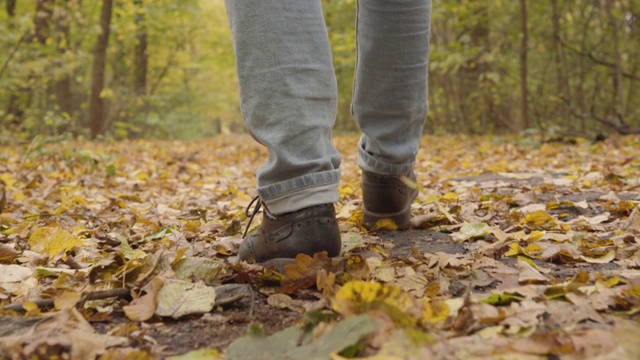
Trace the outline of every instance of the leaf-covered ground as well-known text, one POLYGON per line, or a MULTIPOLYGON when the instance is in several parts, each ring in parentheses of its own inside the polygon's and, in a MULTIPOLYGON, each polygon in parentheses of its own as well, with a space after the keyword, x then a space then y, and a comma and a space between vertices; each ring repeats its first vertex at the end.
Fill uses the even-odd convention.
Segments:
POLYGON ((341 258, 300 257, 281 272, 238 261, 236 252, 246 220, 244 209, 255 194, 254 172, 266 153, 247 136, 227 136, 199 142, 137 141, 106 143, 77 142, 0 147, 0 358, 142 359, 153 358, 245 358, 494 359, 640 359, 640 137, 619 137, 596 143, 578 139, 558 144, 516 138, 426 137, 416 165, 420 195, 413 207, 413 229, 405 232, 361 228, 359 176, 355 156, 356 137, 339 137, 334 140, 343 154, 342 200, 337 206, 344 244, 341 258))

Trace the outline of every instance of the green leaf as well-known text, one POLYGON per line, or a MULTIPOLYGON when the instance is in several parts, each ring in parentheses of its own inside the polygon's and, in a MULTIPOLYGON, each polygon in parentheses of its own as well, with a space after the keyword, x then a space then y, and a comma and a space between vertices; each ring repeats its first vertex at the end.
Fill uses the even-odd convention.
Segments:
POLYGON ((222 355, 215 349, 198 349, 181 355, 173 356, 168 357, 167 360, 204 360, 223 359, 222 355))
POLYGON ((128 242, 127 238, 121 235, 116 235, 116 238, 120 241, 121 245, 120 246, 122 253, 126 259, 132 259, 135 255, 134 251, 128 242))
POLYGON ((105 171, 107 176, 110 177, 114 177, 116 174, 116 169, 114 164, 110 164, 106 166, 105 171))
POLYGON ((328 359, 330 353, 338 353, 346 349, 351 349, 358 344, 360 340, 376 330, 377 326, 376 321, 365 315, 361 315, 348 318, 337 323, 332 330, 316 339, 312 339, 310 330, 305 331, 303 326, 297 325, 281 331, 268 337, 252 335, 248 335, 233 342, 226 353, 226 358, 231 360, 258 359, 303 359, 307 360, 320 359, 328 359))
POLYGON ((493 305, 507 305, 513 302, 521 301, 524 297, 514 295, 506 294, 492 294, 487 297, 479 301, 481 303, 485 303, 493 305))

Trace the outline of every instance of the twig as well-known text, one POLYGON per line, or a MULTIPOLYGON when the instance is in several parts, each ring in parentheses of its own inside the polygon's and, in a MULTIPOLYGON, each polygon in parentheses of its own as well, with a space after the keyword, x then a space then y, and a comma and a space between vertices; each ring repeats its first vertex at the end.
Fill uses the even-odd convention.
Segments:
MULTIPOLYGON (((585 57, 589 59, 596 64, 606 67, 615 69, 615 64, 598 58, 591 52, 584 52, 579 50, 565 42, 564 40, 558 37, 558 40, 561 45, 566 48, 578 55, 585 57)), ((625 72, 621 72, 622 76, 631 80, 640 81, 640 76, 633 74, 625 72)))
POLYGON ((33 149, 37 141, 39 136, 35 136, 31 142, 24 155, 23 155, 17 171, 16 174, 16 178, 19 178, 23 168, 24 164, 25 161, 29 154, 33 149))
POLYGON ((0 70, 0 79, 2 78, 6 69, 7 69, 10 62, 13 58, 17 52, 19 48, 26 38, 29 33, 28 29, 21 37, 3 64, 2 68, 0 70))
MULTIPOLYGON (((104 290, 92 292, 84 293, 79 302, 87 301, 92 300, 98 300, 112 298, 118 298, 126 296, 130 294, 130 288, 115 288, 117 289, 104 290)), ((40 299, 29 302, 36 304, 37 307, 50 307, 54 305, 54 299, 40 299)), ((7 305, 2 308, 3 310, 24 311, 24 305, 27 303, 21 303, 15 304, 7 305)))
POLYGON ((574 116, 578 118, 585 119, 593 119, 601 123, 609 126, 615 129, 619 134, 624 135, 629 135, 640 134, 640 128, 633 127, 625 122, 620 115, 618 122, 617 121, 607 118, 602 117, 596 114, 594 109, 592 108, 590 115, 580 113, 573 109, 568 99, 561 96, 560 98, 565 104, 569 112, 574 116))

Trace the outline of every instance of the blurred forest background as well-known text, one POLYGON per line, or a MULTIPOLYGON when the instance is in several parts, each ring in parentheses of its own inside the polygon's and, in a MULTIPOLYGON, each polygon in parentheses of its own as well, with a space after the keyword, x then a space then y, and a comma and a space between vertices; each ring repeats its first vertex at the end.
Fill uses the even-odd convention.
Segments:
MULTIPOLYGON (((0 0, 0 138, 3 142, 27 140, 37 134, 55 136, 129 138, 144 137, 189 139, 223 133, 243 131, 230 35, 223 0, 0 0)), ((588 136, 607 132, 640 133, 640 0, 435 0, 434 4, 430 72, 430 111, 425 131, 437 134, 459 132, 473 134, 518 132, 588 136)), ((349 132, 357 129, 349 113, 354 66, 356 0, 323 0, 339 84, 340 100, 336 130, 349 132)))

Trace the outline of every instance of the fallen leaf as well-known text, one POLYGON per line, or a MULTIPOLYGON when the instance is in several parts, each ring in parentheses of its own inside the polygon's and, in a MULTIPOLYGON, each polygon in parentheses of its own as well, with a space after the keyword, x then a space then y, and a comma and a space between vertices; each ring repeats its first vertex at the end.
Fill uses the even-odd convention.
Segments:
POLYGON ((218 279, 224 272, 226 266, 222 261, 210 258, 194 257, 186 257, 188 258, 183 258, 177 261, 172 267, 179 279, 186 280, 195 280, 193 281, 201 280, 207 283, 211 283, 218 279))
POLYGON ((231 360, 260 359, 326 359, 329 354, 338 353, 348 347, 356 345, 363 338, 377 329, 376 321, 365 315, 360 315, 347 318, 337 323, 331 330, 316 338, 309 336, 302 326, 295 325, 265 338, 262 334, 250 334, 235 341, 231 344, 225 354, 225 358, 231 360))
POLYGON ((461 226, 460 230, 452 235, 452 238, 457 241, 463 241, 472 240, 484 237, 491 233, 492 233, 492 228, 485 223, 465 223, 461 226))
POLYGON ((71 291, 64 291, 60 294, 54 298, 54 305, 56 310, 67 309, 73 308, 80 300, 83 295, 79 292, 71 291))
POLYGON ((331 270, 332 261, 328 256, 326 251, 314 254, 313 258, 305 254, 298 254, 295 259, 295 263, 284 265, 284 276, 281 282, 282 289, 286 293, 292 293, 298 290, 308 288, 316 284, 317 275, 320 270, 331 270))
POLYGON ((18 330, 12 335, 0 337, 0 353, 4 350, 10 353, 15 350, 16 346, 22 347, 21 357, 30 358, 35 358, 41 351, 49 349, 59 356, 65 353, 73 360, 95 359, 99 355, 105 352, 107 347, 127 345, 129 341, 127 339, 98 334, 75 308, 62 310, 54 315, 41 318, 34 324, 25 323, 29 330, 18 330))
POLYGON ((82 242, 78 238, 61 228, 57 227, 42 227, 44 228, 39 228, 33 231, 29 239, 29 243, 31 250, 44 254, 47 254, 52 257, 61 252, 70 250, 77 246, 82 246, 82 242))
POLYGON ((224 358, 222 354, 217 351, 219 350, 213 349, 209 349, 205 348, 203 349, 193 350, 184 354, 175 356, 170 356, 165 359, 169 360, 215 360, 224 358))
POLYGON ((155 314, 158 304, 157 295, 163 285, 163 281, 158 277, 152 279, 142 290, 146 293, 143 295, 133 299, 129 305, 126 305, 122 308, 128 319, 135 321, 147 321, 155 314))
POLYGON ((333 309, 344 316, 358 314, 362 314, 372 310, 381 310, 391 317, 394 322, 403 325, 409 325, 416 322, 416 318, 408 313, 414 308, 415 304, 412 298, 398 286, 390 285, 385 285, 375 282, 368 282, 357 280, 349 282, 342 286, 333 299, 333 309))
POLYGON ((157 307, 155 312, 156 316, 171 317, 176 319, 186 315, 207 313, 213 309, 215 302, 216 293, 214 288, 200 283, 193 283, 185 282, 171 281, 164 284, 157 294, 157 307))
POLYGON ((295 312, 304 313, 305 309, 303 305, 305 303, 300 300, 296 300, 292 299, 289 295, 278 293, 280 294, 275 294, 271 295, 267 298, 267 302, 269 305, 281 310, 283 309, 290 310, 295 312))
POLYGON ((611 262, 615 258, 616 252, 615 250, 610 250, 609 252, 604 255, 605 256, 595 258, 582 255, 580 255, 580 259, 581 259, 589 263, 597 263, 602 264, 611 262))
POLYGON ((0 243, 0 263, 5 263, 10 262, 17 257, 21 254, 12 247, 8 245, 0 243))
POLYGON ((33 269, 24 266, 16 265, 0 265, 0 287, 4 283, 20 282, 30 277, 34 273, 33 269))
POLYGON ((546 283, 550 281, 528 262, 518 257, 517 263, 519 272, 519 283, 546 283))

